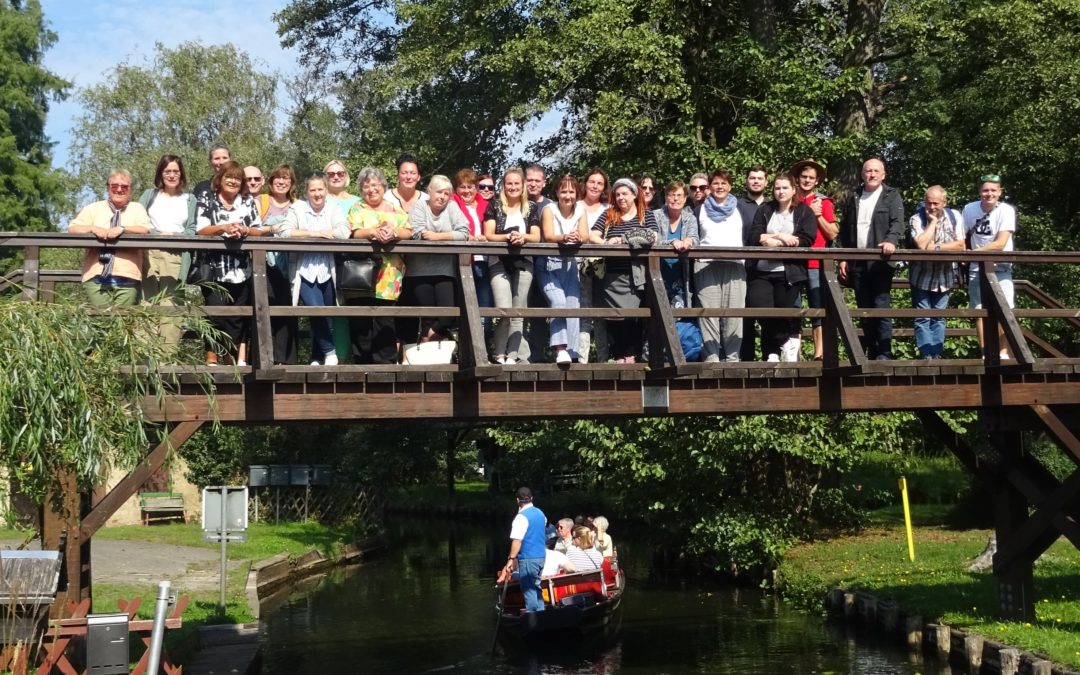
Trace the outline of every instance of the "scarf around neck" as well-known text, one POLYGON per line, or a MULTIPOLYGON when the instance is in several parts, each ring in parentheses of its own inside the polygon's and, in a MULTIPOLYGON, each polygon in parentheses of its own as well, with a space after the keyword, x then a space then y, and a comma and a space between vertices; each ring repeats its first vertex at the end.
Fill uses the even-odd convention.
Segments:
POLYGON ((737 205, 737 200, 734 195, 729 193, 723 204, 719 204, 716 200, 714 196, 710 194, 703 203, 704 208, 709 218, 715 222, 721 222, 727 219, 734 211, 737 205))

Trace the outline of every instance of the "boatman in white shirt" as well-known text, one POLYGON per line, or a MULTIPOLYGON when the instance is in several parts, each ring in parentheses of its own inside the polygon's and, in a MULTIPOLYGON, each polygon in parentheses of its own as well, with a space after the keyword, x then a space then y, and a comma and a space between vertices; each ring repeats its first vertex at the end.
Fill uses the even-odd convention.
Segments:
POLYGON ((518 512, 513 521, 510 534, 511 544, 507 561, 503 570, 507 576, 516 569, 519 574, 520 587, 524 598, 526 612, 538 612, 544 610, 540 581, 547 549, 545 543, 546 515, 532 504, 533 498, 531 491, 528 487, 522 487, 517 490, 516 496, 518 512))
MULTIPOLYGON (((1000 174, 988 174, 980 177, 980 199, 965 205, 962 214, 965 232, 972 251, 1014 251, 1014 234, 1017 222, 1016 209, 1000 200, 1003 193, 1000 174)), ((1010 308, 1014 306, 1014 289, 1011 262, 995 264, 995 274, 1010 308)), ((972 263, 969 267, 968 289, 971 309, 982 309, 981 288, 979 276, 979 263, 972 263)), ((1012 357, 1004 338, 1002 326, 998 325, 1000 358, 1005 359, 1012 357)), ((978 318, 976 325, 980 348, 984 348, 984 319, 978 318)))

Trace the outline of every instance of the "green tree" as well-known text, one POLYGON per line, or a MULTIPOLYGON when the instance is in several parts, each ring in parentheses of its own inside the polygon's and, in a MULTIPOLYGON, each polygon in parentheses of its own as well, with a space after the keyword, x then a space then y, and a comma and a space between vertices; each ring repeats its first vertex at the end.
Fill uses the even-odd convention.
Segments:
POLYGON ((857 493, 842 480, 866 447, 897 454, 911 453, 921 446, 917 426, 910 415, 847 415, 776 415, 640 419, 615 422, 580 421, 571 425, 556 423, 492 429, 491 435, 508 455, 504 462, 527 472, 513 477, 539 485, 547 474, 578 470, 618 503, 622 512, 642 517, 657 534, 657 542, 679 548, 718 570, 759 574, 775 565, 790 543, 820 527, 848 526, 857 522, 857 493))
POLYGON ((78 99, 85 112, 75 120, 70 153, 79 189, 99 191, 110 169, 121 166, 131 171, 138 190, 151 186, 157 159, 164 153, 179 154, 185 161, 191 185, 209 173, 206 160, 210 147, 219 143, 227 145, 238 162, 269 166, 284 159, 276 149, 275 115, 278 111, 276 100, 276 74, 260 70, 248 55, 232 45, 209 46, 187 41, 173 50, 157 43, 152 62, 139 64, 123 63, 112 69, 102 83, 78 91, 78 99))
POLYGON ((63 178, 51 169, 51 145, 43 131, 50 101, 63 100, 71 84, 46 70, 42 64, 43 54, 56 41, 56 35, 46 27, 39 0, 3 0, 0 4, 0 231, 46 231, 54 228, 54 213, 63 196, 63 178))

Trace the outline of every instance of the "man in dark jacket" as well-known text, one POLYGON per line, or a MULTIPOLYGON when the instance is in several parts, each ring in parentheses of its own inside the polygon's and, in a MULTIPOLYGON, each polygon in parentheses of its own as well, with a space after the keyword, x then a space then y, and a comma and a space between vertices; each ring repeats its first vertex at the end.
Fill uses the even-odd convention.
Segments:
MULTIPOLYGON (((881 260, 841 262, 839 269, 840 279, 854 289, 858 308, 891 308, 890 294, 895 263, 889 259, 897 248, 905 226, 903 203, 898 190, 883 184, 886 174, 883 162, 876 157, 865 161, 862 167, 862 184, 847 202, 842 210, 840 241, 843 248, 879 248, 882 256, 881 260)), ((891 359, 892 322, 890 318, 863 318, 860 323, 864 333, 863 344, 869 358, 881 360, 891 359)))

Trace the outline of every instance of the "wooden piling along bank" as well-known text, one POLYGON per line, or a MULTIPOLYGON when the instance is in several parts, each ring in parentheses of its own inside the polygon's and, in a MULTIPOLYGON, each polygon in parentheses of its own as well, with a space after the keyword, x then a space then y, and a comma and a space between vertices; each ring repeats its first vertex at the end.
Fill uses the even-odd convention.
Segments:
POLYGON ((928 653, 943 662, 967 667, 969 673, 987 675, 1080 675, 1077 671, 1055 668, 1051 662, 1034 653, 1011 647, 977 634, 942 624, 924 622, 923 616, 905 613, 897 604, 881 601, 869 593, 835 588, 827 596, 827 608, 832 617, 842 619, 847 623, 905 642, 910 650, 928 653))

